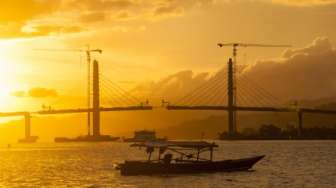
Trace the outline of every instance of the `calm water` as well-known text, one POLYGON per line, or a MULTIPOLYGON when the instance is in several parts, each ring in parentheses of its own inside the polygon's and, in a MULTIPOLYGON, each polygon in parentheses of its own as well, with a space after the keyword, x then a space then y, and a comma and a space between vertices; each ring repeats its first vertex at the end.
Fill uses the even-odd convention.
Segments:
POLYGON ((217 141, 220 146, 216 155, 216 159, 229 158, 236 158, 263 154, 267 157, 253 167, 253 171, 245 172, 204 174, 192 175, 150 176, 122 177, 119 172, 113 169, 113 163, 128 159, 145 157, 143 152, 135 148, 130 148, 124 143, 108 143, 58 144, 54 143, 25 145, 14 144, 9 150, 5 144, 0 149, 0 187, 122 187, 147 187, 156 188, 165 187, 169 188, 182 187, 251 187, 336 187, 336 141, 244 141, 222 142, 217 141))

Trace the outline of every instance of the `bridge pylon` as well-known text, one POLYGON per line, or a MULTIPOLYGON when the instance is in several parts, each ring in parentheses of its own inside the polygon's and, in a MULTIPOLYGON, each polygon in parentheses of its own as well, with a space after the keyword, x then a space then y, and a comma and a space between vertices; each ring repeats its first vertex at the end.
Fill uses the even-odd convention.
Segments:
POLYGON ((36 142, 36 141, 38 138, 38 136, 31 136, 31 114, 29 112, 25 112, 23 113, 25 124, 25 138, 21 139, 19 139, 19 143, 32 143, 36 142))
POLYGON ((298 110, 298 115, 297 113, 298 117, 298 121, 297 134, 298 137, 301 137, 302 133, 303 125, 303 114, 302 110, 298 110))
POLYGON ((230 58, 228 62, 228 135, 231 136, 235 136, 237 131, 236 126, 236 88, 234 78, 235 74, 234 70, 234 66, 235 66, 231 58, 230 58))
POLYGON ((26 113, 24 116, 25 124, 25 138, 28 139, 31 135, 31 129, 30 131, 31 123, 31 117, 30 113, 26 113))
POLYGON ((98 61, 94 60, 93 65, 93 117, 93 136, 100 136, 100 104, 99 81, 99 72, 98 61))

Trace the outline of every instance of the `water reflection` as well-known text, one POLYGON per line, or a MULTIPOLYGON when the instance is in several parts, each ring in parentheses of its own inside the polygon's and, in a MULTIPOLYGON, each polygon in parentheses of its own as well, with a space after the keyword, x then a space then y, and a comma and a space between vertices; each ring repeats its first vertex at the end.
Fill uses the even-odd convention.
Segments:
POLYGON ((10 149, 5 145, 0 148, 0 186, 7 187, 13 187, 18 186, 23 187, 32 186, 57 187, 61 186, 100 187, 167 187, 239 187, 333 187, 336 183, 336 169, 334 168, 336 152, 336 141, 234 141, 230 142, 218 141, 219 147, 214 159, 237 158, 261 154, 265 154, 266 158, 256 164, 253 170, 244 172, 179 175, 166 175, 123 177, 113 167, 114 163, 121 162, 125 159, 141 159, 145 157, 145 153, 134 148, 129 148, 127 143, 69 143, 65 144, 57 143, 25 145, 12 144, 10 149))

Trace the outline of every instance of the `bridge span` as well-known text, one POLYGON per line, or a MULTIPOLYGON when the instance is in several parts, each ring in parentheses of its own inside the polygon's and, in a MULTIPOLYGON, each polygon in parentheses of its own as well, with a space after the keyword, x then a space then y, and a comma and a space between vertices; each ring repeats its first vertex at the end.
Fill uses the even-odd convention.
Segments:
MULTIPOLYGON (((34 142, 31 135, 31 116, 36 115, 54 115, 67 114, 82 113, 86 113, 90 116, 92 114, 92 137, 101 137, 100 128, 100 113, 103 112, 131 111, 152 110, 152 106, 140 102, 136 105, 106 107, 102 107, 100 103, 100 83, 98 61, 94 60, 93 63, 93 77, 92 75, 93 80, 92 85, 93 83, 93 93, 92 108, 63 109, 50 109, 30 112, 26 111, 20 112, 0 112, 0 117, 6 117, 23 116, 25 121, 25 138, 20 141, 27 142, 34 142)), ((90 126, 88 126, 88 137, 91 133, 90 126)), ((121 93, 120 88, 117 92, 121 93)), ((90 125, 91 121, 87 124, 90 125)), ((88 120, 91 120, 89 116, 88 120)), ((134 103, 138 101, 133 101, 134 103)))
MULTIPOLYGON (((227 76, 223 75, 209 79, 206 84, 209 85, 203 85, 185 96, 175 103, 171 104, 169 103, 164 106, 167 110, 199 110, 222 111, 226 111, 228 114, 228 132, 230 136, 234 136, 237 132, 237 127, 236 112, 278 112, 297 113, 297 126, 298 124, 297 134, 300 136, 304 127, 303 122, 303 118, 304 114, 327 114, 334 115, 336 114, 336 110, 318 109, 314 108, 290 107, 285 107, 277 105, 268 105, 267 102, 268 98, 275 98, 268 93, 259 93, 263 90, 260 88, 254 89, 249 82, 246 86, 252 88, 252 92, 249 92, 243 85, 245 80, 239 80, 235 81, 234 76, 235 72, 232 60, 229 58, 227 76), (239 101, 250 101, 246 98, 253 94, 254 98, 249 99, 256 101, 258 105, 241 105, 239 101), (241 85, 237 88, 237 82, 241 85), (221 83, 226 80, 228 82, 221 83), (241 91, 237 92, 238 88, 241 91)), ((100 77, 98 63, 95 59, 93 63, 93 77, 92 85, 93 93, 92 107, 88 108, 66 109, 52 109, 30 112, 26 111, 16 112, 0 112, 0 117, 4 117, 23 116, 25 120, 25 139, 28 140, 31 138, 31 115, 57 115, 62 114, 85 113, 92 117, 92 137, 100 137, 100 112, 132 111, 151 110, 154 108, 149 105, 148 101, 144 103, 130 97, 128 93, 117 87, 113 88, 114 86, 104 82, 100 83, 100 77), (126 105, 117 106, 118 104, 111 107, 102 107, 100 100, 101 96, 100 89, 100 84, 105 84, 105 86, 108 90, 121 95, 122 103, 126 101, 126 103, 128 98, 132 101, 126 105)), ((90 123, 88 123, 88 137, 91 134, 90 123)))
POLYGON ((232 107, 232 109, 231 109, 227 106, 180 106, 168 105, 165 107, 169 110, 200 110, 221 111, 228 111, 232 110, 236 111, 255 112, 290 112, 297 113, 298 135, 301 135, 303 127, 303 115, 306 114, 325 114, 336 115, 336 110, 315 109, 313 108, 295 108, 297 109, 291 108, 286 108, 266 107, 248 107, 240 106, 232 107))

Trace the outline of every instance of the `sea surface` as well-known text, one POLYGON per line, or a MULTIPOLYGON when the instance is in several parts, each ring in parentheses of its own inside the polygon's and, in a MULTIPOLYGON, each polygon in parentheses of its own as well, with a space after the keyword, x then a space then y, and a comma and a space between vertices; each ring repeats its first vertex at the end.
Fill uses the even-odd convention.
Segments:
POLYGON ((23 144, 12 144, 10 148, 6 144, 0 145, 0 187, 93 187, 162 188, 184 187, 188 188, 243 187, 308 187, 317 188, 336 187, 336 141, 216 141, 220 146, 215 154, 215 159, 224 159, 237 158, 265 154, 265 158, 254 166, 253 170, 244 172, 177 175, 138 176, 128 177, 121 176, 118 171, 114 169, 113 164, 117 162, 121 162, 125 159, 145 159, 145 152, 136 148, 130 148, 129 144, 117 142, 107 143, 49 143, 23 144))

